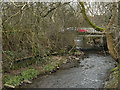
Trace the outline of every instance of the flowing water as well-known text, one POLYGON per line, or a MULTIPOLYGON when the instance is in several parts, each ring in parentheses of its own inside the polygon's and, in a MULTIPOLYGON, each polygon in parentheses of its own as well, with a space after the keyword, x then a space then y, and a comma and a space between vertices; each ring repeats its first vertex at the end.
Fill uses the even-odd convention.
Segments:
POLYGON ((50 75, 43 76, 35 80, 34 80, 32 84, 27 84, 23 87, 40 88, 103 88, 105 81, 105 79, 109 76, 110 72, 111 69, 115 67, 116 63, 111 57, 110 55, 106 56, 101 55, 99 54, 93 53, 89 53, 87 58, 85 58, 82 60, 80 60, 80 64, 79 67, 75 67, 63 70, 58 70, 57 72, 50 75))

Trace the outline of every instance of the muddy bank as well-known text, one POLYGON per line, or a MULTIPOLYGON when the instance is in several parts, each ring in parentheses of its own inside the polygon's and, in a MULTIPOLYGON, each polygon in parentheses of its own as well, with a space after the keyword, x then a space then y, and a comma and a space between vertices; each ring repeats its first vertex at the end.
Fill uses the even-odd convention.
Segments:
POLYGON ((88 53, 87 57, 83 59, 78 60, 79 62, 71 66, 70 66, 71 64, 69 63, 65 64, 69 66, 64 67, 65 65, 59 68, 61 69, 57 71, 58 72, 51 74, 53 75, 48 75, 41 77, 37 78, 39 79, 34 80, 32 84, 26 84, 20 88, 24 87, 25 88, 31 88, 29 87, 34 88, 103 88, 105 83, 106 78, 109 76, 110 72, 111 69, 114 68, 117 63, 112 59, 110 55, 104 56, 99 54, 93 53, 88 53))
POLYGON ((34 64, 30 67, 28 67, 24 68, 24 71, 23 69, 15 70, 12 72, 6 75, 4 75, 4 87, 6 88, 8 87, 13 88, 17 87, 15 88, 19 88, 19 85, 26 83, 32 83, 33 79, 37 79, 35 78, 50 74, 57 71, 60 67, 62 69, 61 67, 65 66, 64 69, 66 68, 75 67, 76 67, 76 66, 78 63, 81 57, 85 55, 83 54, 85 53, 79 52, 79 54, 73 55, 60 56, 56 56, 48 57, 49 58, 49 62, 45 63, 41 65, 40 62, 36 64, 34 64), (31 71, 32 69, 32 73, 31 71))

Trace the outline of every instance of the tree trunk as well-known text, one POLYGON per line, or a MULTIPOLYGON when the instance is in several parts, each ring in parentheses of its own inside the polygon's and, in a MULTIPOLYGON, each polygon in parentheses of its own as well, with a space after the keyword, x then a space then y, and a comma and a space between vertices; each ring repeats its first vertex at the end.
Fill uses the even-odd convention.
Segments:
POLYGON ((113 5, 114 11, 113 9, 113 14, 108 25, 107 24, 106 28, 102 28, 97 26, 90 21, 86 14, 85 9, 83 2, 79 2, 82 8, 82 12, 85 18, 90 24, 90 25, 98 31, 104 31, 105 29, 106 40, 107 38, 107 44, 109 52, 111 55, 115 60, 118 59, 118 53, 116 49, 115 51, 113 39, 111 35, 110 34, 110 26, 113 24, 116 13, 117 9, 116 7, 117 7, 116 3, 114 1, 113 5))
POLYGON ((79 2, 80 6, 81 4, 82 9, 82 13, 87 21, 88 21, 90 25, 98 31, 102 31, 101 32, 105 30, 105 28, 102 28, 97 26, 91 22, 89 18, 88 18, 86 14, 85 9, 83 2, 79 2))
POLYGON ((114 59, 117 60, 118 58, 118 53, 116 49, 115 51, 113 39, 111 35, 110 34, 110 26, 113 24, 114 20, 117 10, 117 6, 115 2, 113 4, 114 11, 113 9, 113 14, 111 18, 109 23, 106 28, 105 33, 107 41, 107 44, 109 52, 114 59))

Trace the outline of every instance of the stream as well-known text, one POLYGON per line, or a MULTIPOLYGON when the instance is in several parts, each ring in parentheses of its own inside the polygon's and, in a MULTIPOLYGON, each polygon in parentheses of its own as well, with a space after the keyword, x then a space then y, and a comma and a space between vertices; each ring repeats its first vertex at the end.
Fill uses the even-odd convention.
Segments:
POLYGON ((88 53, 87 57, 83 59, 81 59, 78 67, 75 67, 62 70, 61 69, 54 73, 50 75, 46 75, 38 78, 38 79, 33 80, 32 84, 26 84, 22 87, 27 88, 103 88, 105 83, 105 81, 108 77, 110 73, 110 70, 115 67, 116 63, 117 64, 112 58, 110 55, 105 56, 100 54, 94 53, 88 53))

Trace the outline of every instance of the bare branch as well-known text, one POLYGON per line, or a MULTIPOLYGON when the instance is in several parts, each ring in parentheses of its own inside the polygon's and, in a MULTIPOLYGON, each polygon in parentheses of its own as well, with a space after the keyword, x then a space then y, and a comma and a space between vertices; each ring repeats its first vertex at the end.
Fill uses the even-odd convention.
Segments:
POLYGON ((14 17, 23 11, 24 7, 28 4, 25 3, 21 9, 16 13, 11 16, 6 20, 4 21, 6 22, 13 17, 14 17))
POLYGON ((82 8, 82 12, 85 17, 85 18, 90 24, 90 25, 98 31, 102 31, 106 29, 104 28, 102 28, 97 26, 90 21, 86 14, 85 8, 83 2, 79 2, 79 4, 80 4, 82 8))
MULTIPOLYGON (((58 4, 56 7, 54 7, 51 9, 45 15, 42 16, 42 15, 41 15, 41 17, 46 17, 50 12, 52 12, 53 10, 57 9, 58 7, 69 4, 70 2, 68 2, 61 5, 61 3, 58 4)), ((42 13, 41 14, 42 14, 42 13)))

